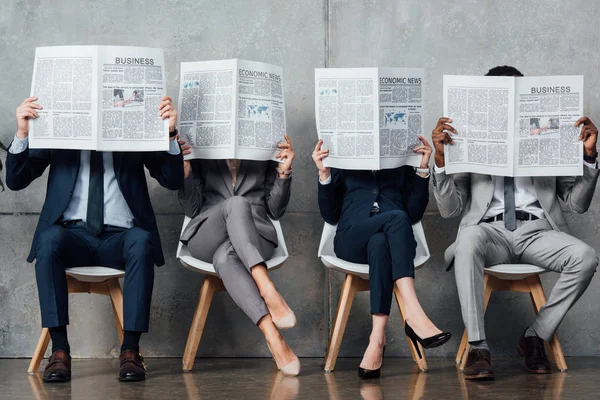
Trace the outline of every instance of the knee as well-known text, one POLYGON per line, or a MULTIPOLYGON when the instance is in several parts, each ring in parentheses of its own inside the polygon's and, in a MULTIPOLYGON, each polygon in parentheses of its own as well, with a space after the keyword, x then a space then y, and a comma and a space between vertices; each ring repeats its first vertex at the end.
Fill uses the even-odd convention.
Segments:
POLYGON ((242 196, 235 196, 228 198, 224 203, 224 208, 227 212, 243 210, 244 209, 248 209, 250 208, 250 204, 248 200, 242 196))
POLYGON ((143 229, 136 227, 130 229, 126 232, 126 236, 123 243, 125 253, 131 255, 133 254, 138 255, 142 254, 147 255, 151 254, 152 250, 152 245, 151 236, 149 232, 143 229))
POLYGON ((57 225, 53 225, 48 228, 44 230, 39 234, 38 241, 38 251, 46 253, 56 253, 60 248, 66 237, 65 230, 62 226, 57 225))
POLYGON ((572 252, 574 255, 570 260, 569 265, 576 268, 581 275, 582 280, 588 281, 593 277, 598 265, 598 258, 594 248, 582 242, 582 243, 573 246, 572 252))
POLYGON ((220 278, 224 275, 228 275, 228 273, 234 269, 237 256, 233 248, 230 248, 226 250, 217 250, 213 257, 213 265, 220 278))

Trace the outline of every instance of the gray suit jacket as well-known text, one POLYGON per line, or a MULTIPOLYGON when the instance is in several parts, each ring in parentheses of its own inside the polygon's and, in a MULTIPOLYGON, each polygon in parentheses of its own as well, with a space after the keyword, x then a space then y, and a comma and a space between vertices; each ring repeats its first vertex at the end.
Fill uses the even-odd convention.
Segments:
MULTIPOLYGON (((440 173, 433 173, 434 194, 440 213, 444 218, 462 216, 460 228, 477 224, 482 220, 492 201, 494 189, 491 176, 472 173, 465 173, 449 175, 444 172, 440 173)), ((561 207, 559 198, 570 211, 578 213, 583 213, 587 211, 592 200, 600 171, 584 166, 584 175, 575 177, 534 177, 533 181, 538 200, 550 225, 556 230, 569 233, 569 229, 561 207)), ((445 251, 445 260, 446 266, 450 266, 454 257, 455 242, 445 251)))
POLYGON ((284 214, 290 199, 291 183, 291 177, 286 179, 279 177, 276 168, 277 163, 272 161, 260 161, 242 160, 240 166, 237 177, 236 188, 232 187, 231 175, 225 160, 198 160, 191 160, 192 172, 189 177, 184 180, 184 184, 178 193, 179 200, 185 215, 192 219, 182 234, 180 239, 185 245, 206 219, 214 208, 219 206, 227 199, 233 196, 242 196, 250 202, 254 221, 261 236, 277 245, 277 234, 269 218, 278 219, 284 214))

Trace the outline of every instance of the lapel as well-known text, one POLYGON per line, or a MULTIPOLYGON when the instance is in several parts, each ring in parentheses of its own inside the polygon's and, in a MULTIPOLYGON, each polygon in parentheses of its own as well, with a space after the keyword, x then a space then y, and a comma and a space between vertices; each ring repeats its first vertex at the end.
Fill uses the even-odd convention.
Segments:
POLYGON ((122 168, 123 164, 123 153, 119 152, 114 152, 112 153, 113 161, 113 165, 115 176, 118 182, 120 176, 120 172, 122 168))
POLYGON ((81 150, 77 150, 75 151, 68 151, 68 157, 71 158, 71 162, 74 167, 75 168, 71 168, 71 181, 73 184, 72 188, 73 187, 74 189, 77 179, 80 168, 81 160, 81 150))
MULTIPOLYGON (((231 183, 231 175, 227 166, 227 164, 226 160, 222 159, 220 160, 215 160, 217 167, 220 172, 224 184, 229 192, 230 196, 234 195, 233 189, 231 183)), ((239 181, 239 177, 238 175, 238 179, 239 181)))
POLYGON ((233 191, 234 193, 237 192, 243 183, 246 176, 246 174, 248 166, 248 162, 243 161, 245 160, 240 160, 240 165, 239 170, 237 176, 236 185, 233 191))

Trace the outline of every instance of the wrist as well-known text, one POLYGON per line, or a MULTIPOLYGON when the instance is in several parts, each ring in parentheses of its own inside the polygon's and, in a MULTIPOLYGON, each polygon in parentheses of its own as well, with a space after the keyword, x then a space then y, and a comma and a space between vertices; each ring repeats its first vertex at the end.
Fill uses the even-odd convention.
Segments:
POLYGON ((16 135, 19 139, 24 139, 28 137, 28 131, 17 130, 16 135))
POLYGON ((584 146, 584 156, 591 157, 595 157, 598 155, 598 151, 595 147, 591 149, 586 149, 584 146))
POLYGON ((444 155, 442 154, 436 153, 434 160, 435 160, 435 165, 439 168, 443 168, 445 165, 444 155))
POLYGON ((330 171, 319 171, 319 178, 322 183, 330 178, 330 171))

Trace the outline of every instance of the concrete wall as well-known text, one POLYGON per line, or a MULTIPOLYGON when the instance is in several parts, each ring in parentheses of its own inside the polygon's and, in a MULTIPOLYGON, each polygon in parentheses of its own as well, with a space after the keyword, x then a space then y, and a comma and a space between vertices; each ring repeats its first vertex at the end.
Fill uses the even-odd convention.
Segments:
MULTIPOLYGON (((15 131, 14 110, 23 98, 28 97, 35 46, 71 44, 137 45, 159 47, 165 49, 170 94, 176 96, 179 78, 178 62, 237 57, 280 64, 285 70, 288 128, 297 151, 292 204, 282 222, 291 256, 285 267, 273 273, 273 279, 298 316, 299 326, 284 335, 299 356, 323 356, 342 281, 342 274, 327 272, 316 257, 322 223, 316 201, 316 171, 309 156, 316 140, 313 95, 313 68, 327 66, 420 66, 426 68, 426 123, 430 131, 441 111, 442 74, 481 74, 498 64, 513 64, 527 75, 562 74, 586 74, 586 113, 600 121, 597 67, 600 61, 600 32, 588 24, 600 18, 600 6, 591 1, 491 1, 303 0, 205 1, 78 1, 4 0, 0 6, 0 139, 7 145, 15 131)), ((24 261, 45 194, 45 176, 24 191, 0 193, 0 357, 25 357, 32 354, 39 332, 39 315, 33 267, 24 261)), ((182 217, 175 196, 151 181, 150 188, 168 263, 157 271, 150 332, 141 343, 147 356, 181 356, 203 276, 183 269, 174 257, 182 217)), ((455 333, 451 343, 427 354, 452 357, 463 329, 453 275, 442 269, 442 253, 456 235, 457 222, 440 219, 432 200, 423 222, 433 257, 417 275, 417 290, 426 311, 440 327, 455 333)), ((260 333, 224 293, 216 295, 199 352, 203 356, 269 356, 260 333)), ((70 335, 74 354, 80 357, 116 356, 118 347, 108 298, 88 295, 72 295, 70 335)), ((494 355, 516 355, 515 344, 522 330, 534 315, 527 295, 500 293, 493 295, 487 317, 487 330, 494 355)), ((559 332, 566 355, 599 355, 600 281, 596 280, 565 320, 559 332)), ((366 346, 369 331, 368 294, 358 294, 340 355, 360 356, 366 346)), ((598 196, 586 216, 570 216, 575 235, 599 249, 600 200, 598 196)), ((409 355, 397 313, 393 310, 388 339, 390 355, 409 355)), ((542 278, 548 292, 557 276, 548 274, 542 278)))

